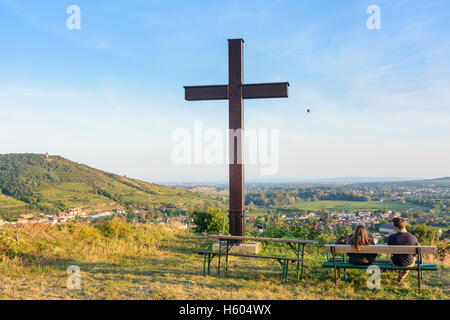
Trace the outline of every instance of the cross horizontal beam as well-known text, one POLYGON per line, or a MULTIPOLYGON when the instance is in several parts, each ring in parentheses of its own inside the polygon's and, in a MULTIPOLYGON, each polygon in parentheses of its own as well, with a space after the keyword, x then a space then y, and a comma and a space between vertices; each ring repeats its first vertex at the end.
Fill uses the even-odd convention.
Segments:
POLYGON ((273 98, 288 98, 288 92, 289 82, 282 82, 280 83, 272 83, 250 84, 245 84, 243 87, 243 98, 246 99, 273 98))
MULTIPOLYGON (((289 82, 281 82, 279 83, 243 84, 242 97, 245 99, 274 98, 288 98, 288 92, 289 82)), ((205 86, 185 86, 185 99, 189 101, 214 100, 225 100, 229 99, 229 94, 230 90, 228 85, 209 85, 205 86)))
POLYGON ((228 91, 228 85, 208 85, 206 86, 185 86, 185 100, 191 101, 212 100, 227 100, 229 96, 228 91))

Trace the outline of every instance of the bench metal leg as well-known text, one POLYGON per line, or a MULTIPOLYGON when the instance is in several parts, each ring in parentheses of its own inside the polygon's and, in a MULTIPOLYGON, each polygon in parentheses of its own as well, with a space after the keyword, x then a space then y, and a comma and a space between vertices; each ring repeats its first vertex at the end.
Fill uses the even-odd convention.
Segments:
POLYGON ((284 259, 278 259, 277 261, 279 262, 282 269, 282 279, 281 277, 282 283, 284 283, 286 282, 287 274, 288 265, 288 261, 284 259))
POLYGON ((302 249, 301 258, 302 256, 301 260, 302 258, 301 263, 301 274, 300 278, 302 281, 303 277, 304 263, 304 254, 305 244, 302 244, 302 249))
POLYGON ((285 276, 284 283, 288 282, 287 281, 288 272, 289 260, 285 260, 285 276))
MULTIPOLYGON (((231 250, 235 244, 233 241, 228 241, 227 239, 226 246, 226 253, 230 253, 231 250)), ((225 272, 228 273, 228 255, 226 255, 225 260, 225 272)))
POLYGON ((208 254, 208 266, 207 273, 209 276, 210 272, 210 266, 212 258, 211 259, 211 254, 208 254))
POLYGON ((285 283, 286 281, 287 265, 287 261, 285 260, 283 260, 282 273, 282 283, 285 283))
POLYGON ((207 254, 203 254, 203 274, 205 277, 206 273, 206 268, 207 254))
POLYGON ((420 289, 421 285, 421 280, 420 271, 418 271, 418 289, 420 289))
MULTIPOLYGON (((300 272, 299 274, 300 268, 300 261, 297 261, 297 266, 296 271, 297 277, 297 281, 299 281, 301 277, 300 276, 300 272)), ((296 253, 297 259, 299 259, 300 253, 299 255, 300 249, 300 244, 298 244, 297 247, 297 255, 296 253)))
MULTIPOLYGON (((226 255, 225 260, 225 272, 228 273, 228 255, 226 255)), ((226 248, 226 252, 229 253, 229 243, 227 240, 226 248)))
POLYGON ((421 249, 417 248, 416 251, 416 252, 418 259, 418 266, 417 264, 418 270, 417 268, 418 274, 418 288, 420 291, 421 285, 421 283, 422 271, 420 267, 422 262, 422 258, 421 249))
POLYGON ((332 247, 333 265, 334 263, 334 274, 335 288, 337 285, 337 273, 336 262, 335 253, 335 249, 336 248, 332 247))
POLYGON ((215 255, 214 254, 206 253, 204 254, 203 255, 204 259, 203 260, 203 275, 205 276, 210 274, 210 266, 211 262, 215 255), (207 264, 207 268, 206 270, 206 266, 207 264))
POLYGON ((219 240, 219 248, 218 263, 218 273, 216 274, 220 275, 220 264, 221 258, 222 246, 222 242, 223 241, 219 240))
POLYGON ((288 243, 291 248, 294 252, 296 256, 297 260, 296 275, 297 273, 297 281, 303 279, 303 275, 304 261, 303 263, 304 257, 304 252, 305 244, 302 244, 298 243, 296 247, 290 243, 288 243), (301 246, 301 250, 300 248, 301 246))
POLYGON ((420 263, 418 266, 418 289, 422 288, 421 287, 421 274, 422 272, 420 268, 420 263))

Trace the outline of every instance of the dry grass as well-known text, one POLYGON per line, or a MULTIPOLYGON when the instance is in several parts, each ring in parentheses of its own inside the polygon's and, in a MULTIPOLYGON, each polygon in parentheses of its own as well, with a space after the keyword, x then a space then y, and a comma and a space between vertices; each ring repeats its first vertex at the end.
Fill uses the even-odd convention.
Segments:
MULTIPOLYGON (((449 299, 450 293, 449 286, 450 273, 448 267, 440 266, 439 271, 425 273, 424 288, 420 291, 415 289, 416 280, 413 273, 408 279, 411 289, 399 288, 393 283, 394 273, 382 274, 382 289, 373 291, 366 288, 367 274, 357 271, 348 272, 348 281, 342 282, 335 288, 328 270, 319 267, 324 259, 321 248, 311 249, 307 256, 306 279, 297 283, 292 269, 288 284, 280 284, 281 271, 277 262, 230 258, 230 272, 224 276, 216 276, 216 260, 212 266, 212 276, 202 277, 203 258, 191 253, 192 249, 211 245, 187 232, 163 226, 132 226, 116 220, 99 228, 87 225, 67 225, 62 227, 40 226, 0 229, 0 299, 7 299, 284 299, 449 299), (66 287, 67 275, 66 270, 69 265, 78 265, 81 269, 81 290, 71 290, 66 287)), ((266 252, 275 249, 266 247, 266 252)))

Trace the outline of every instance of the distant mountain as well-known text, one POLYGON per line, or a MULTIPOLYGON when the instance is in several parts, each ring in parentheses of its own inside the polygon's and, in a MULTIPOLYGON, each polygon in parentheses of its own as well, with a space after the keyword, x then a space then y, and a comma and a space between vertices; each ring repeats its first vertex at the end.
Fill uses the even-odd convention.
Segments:
POLYGON ((323 184, 350 184, 371 183, 385 182, 400 181, 404 181, 413 180, 411 179, 406 178, 390 177, 342 177, 340 178, 328 178, 311 180, 311 182, 313 182, 323 184))
POLYGON ((356 184, 371 183, 386 182, 403 181, 416 180, 418 179, 410 178, 388 177, 339 177, 337 178, 321 178, 299 179, 273 179, 269 180, 257 179, 250 179, 246 181, 247 183, 262 184, 283 184, 287 183, 300 184, 356 184))
POLYGON ((188 211, 219 203, 219 201, 210 196, 128 178, 92 168, 86 165, 76 163, 59 156, 49 156, 38 154, 6 154, 0 156, 0 216, 10 220, 27 213, 41 213, 54 214, 73 209, 79 209, 91 212, 98 210, 106 210, 128 208, 136 208, 175 210, 184 210, 188 211))
POLYGON ((396 181, 390 182, 391 184, 406 185, 412 185, 425 187, 450 188, 450 177, 442 177, 444 178, 428 179, 420 180, 400 181, 396 181))

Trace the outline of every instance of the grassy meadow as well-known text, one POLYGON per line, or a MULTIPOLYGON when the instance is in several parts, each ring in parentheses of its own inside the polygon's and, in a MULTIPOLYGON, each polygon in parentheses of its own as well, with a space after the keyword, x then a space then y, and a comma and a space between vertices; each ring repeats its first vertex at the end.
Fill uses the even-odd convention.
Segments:
POLYGON ((26 216, 31 213, 34 212, 28 208, 28 204, 19 200, 13 198, 6 195, 3 195, 0 190, 0 220, 5 213, 13 215, 22 216, 26 216))
MULTIPOLYGON (((202 277, 203 257, 190 253, 193 248, 208 248, 212 243, 187 231, 182 231, 174 227, 147 225, 132 225, 116 220, 96 226, 75 224, 59 226, 38 225, 0 229, 0 299, 270 299, 450 299, 450 267, 439 263, 439 272, 426 272, 422 290, 416 290, 416 275, 412 272, 406 281, 410 288, 399 288, 395 283, 395 273, 382 273, 382 289, 369 291, 366 286, 367 273, 350 270, 347 281, 340 281, 336 289, 330 273, 320 267, 325 258, 322 248, 309 247, 306 257, 305 280, 296 282, 294 268, 290 270, 288 283, 281 284, 281 270, 277 262, 231 257, 228 275, 216 276, 217 259, 212 261, 212 276, 202 277), (81 289, 67 289, 67 269, 71 264, 81 267, 81 289)), ((263 253, 288 253, 286 248, 274 245, 264 247, 263 253)))
POLYGON ((17 207, 21 207, 26 205, 27 204, 19 200, 17 200, 11 197, 9 197, 0 193, 0 207, 8 208, 8 209, 17 207))

